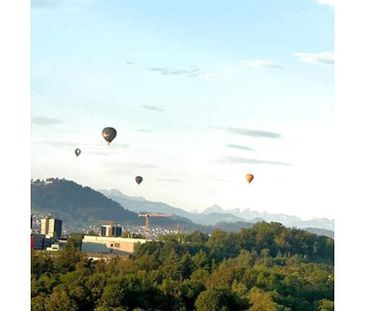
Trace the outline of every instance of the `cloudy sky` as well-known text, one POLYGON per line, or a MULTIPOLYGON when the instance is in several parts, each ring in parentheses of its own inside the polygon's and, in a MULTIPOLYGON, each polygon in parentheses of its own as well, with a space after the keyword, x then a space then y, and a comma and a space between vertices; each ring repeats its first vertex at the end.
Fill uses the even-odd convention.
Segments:
POLYGON ((271 212, 282 212, 306 218, 319 217, 334 217, 332 189, 338 182, 334 177, 335 164, 332 158, 338 147, 333 134, 334 101, 333 94, 333 2, 322 0, 193 1, 139 0, 32 0, 32 178, 63 177, 97 189, 118 189, 127 195, 142 196, 150 200, 162 201, 187 210, 201 210, 216 203, 225 209, 237 208, 271 212), (105 126, 116 127, 118 135, 111 145, 107 146, 100 133, 105 126), (250 186, 244 181, 247 172, 256 175, 250 186), (142 175, 145 181, 138 187, 133 180, 136 175, 142 175), (83 152, 77 159, 73 151, 79 147, 83 152))

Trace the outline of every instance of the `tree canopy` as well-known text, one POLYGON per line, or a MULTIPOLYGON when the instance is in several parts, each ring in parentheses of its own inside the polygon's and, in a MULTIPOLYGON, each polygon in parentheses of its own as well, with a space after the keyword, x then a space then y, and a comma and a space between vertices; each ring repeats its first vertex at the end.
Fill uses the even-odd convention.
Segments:
POLYGON ((143 244, 129 257, 116 257, 107 262, 89 260, 79 249, 78 236, 73 236, 68 245, 57 253, 32 252, 32 310, 96 310, 100 311, 111 310, 213 310, 278 310, 287 311, 318 310, 325 311, 334 310, 334 268, 333 264, 334 242, 331 238, 321 237, 299 230, 287 228, 277 223, 258 223, 251 228, 242 230, 238 233, 230 233, 218 230, 209 235, 197 232, 169 236, 143 244))

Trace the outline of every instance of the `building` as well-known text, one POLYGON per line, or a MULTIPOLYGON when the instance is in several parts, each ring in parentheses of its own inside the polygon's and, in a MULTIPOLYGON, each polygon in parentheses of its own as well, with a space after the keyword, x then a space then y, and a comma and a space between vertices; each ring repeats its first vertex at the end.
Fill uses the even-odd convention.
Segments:
POLYGON ((52 240, 48 238, 47 239, 45 235, 36 233, 32 233, 34 234, 31 234, 31 249, 34 250, 42 250, 51 245, 52 241, 52 240))
POLYGON ((59 251, 60 247, 60 245, 58 244, 51 244, 50 246, 45 249, 48 251, 53 251, 51 252, 59 251))
POLYGON ((85 235, 82 241, 82 251, 89 253, 104 253, 131 254, 135 250, 138 245, 146 243, 146 239, 141 239, 127 238, 117 237, 93 236, 85 235))
POLYGON ((62 233, 62 220, 56 219, 49 216, 48 216, 45 218, 41 219, 41 234, 43 234, 51 238, 57 238, 61 237, 62 233))
POLYGON ((45 236, 40 234, 32 234, 31 237, 32 245, 32 249, 35 250, 40 250, 44 249, 45 245, 45 236))
POLYGON ((102 225, 101 228, 101 236, 106 237, 121 237, 122 235, 122 228, 119 226, 106 225, 102 225))

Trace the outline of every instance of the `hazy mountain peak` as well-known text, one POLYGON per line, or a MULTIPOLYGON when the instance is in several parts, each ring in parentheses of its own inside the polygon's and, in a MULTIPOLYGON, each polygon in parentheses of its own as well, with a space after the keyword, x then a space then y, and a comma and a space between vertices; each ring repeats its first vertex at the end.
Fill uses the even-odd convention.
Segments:
POLYGON ((221 207, 216 204, 214 204, 210 207, 206 208, 203 212, 204 214, 215 213, 220 213, 225 212, 221 207))
POLYGON ((109 197, 119 197, 127 199, 127 198, 131 200, 141 201, 145 201, 147 200, 143 197, 138 197, 128 196, 122 193, 120 190, 116 189, 109 189, 111 190, 103 189, 99 189, 98 191, 109 197))

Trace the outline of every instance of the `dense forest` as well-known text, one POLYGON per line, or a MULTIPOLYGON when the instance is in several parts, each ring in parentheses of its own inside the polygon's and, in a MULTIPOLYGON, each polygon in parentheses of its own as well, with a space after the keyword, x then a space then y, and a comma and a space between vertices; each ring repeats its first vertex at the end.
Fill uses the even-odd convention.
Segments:
POLYGON ((200 311, 249 310, 253 311, 290 310, 299 311, 314 310, 325 311, 334 309, 334 240, 324 236, 317 236, 305 231, 287 228, 278 223, 267 223, 263 222, 235 233, 216 230, 210 235, 197 232, 166 236, 139 246, 131 256, 113 258, 109 261, 91 261, 79 250, 81 237, 73 236, 59 253, 50 255, 44 252, 33 252, 32 257, 32 280, 31 285, 32 311, 57 311, 90 310, 104 311, 139 310, 195 310, 200 311))

